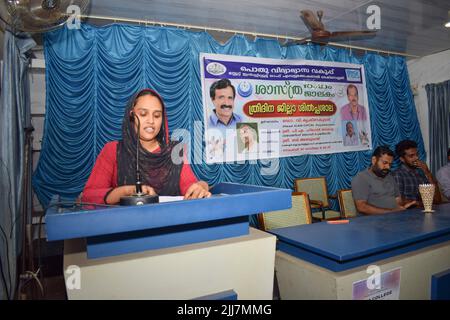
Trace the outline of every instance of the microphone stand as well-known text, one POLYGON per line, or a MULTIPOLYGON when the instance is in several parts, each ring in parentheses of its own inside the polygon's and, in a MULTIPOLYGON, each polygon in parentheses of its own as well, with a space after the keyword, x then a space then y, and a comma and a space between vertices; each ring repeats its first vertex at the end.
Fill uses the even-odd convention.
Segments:
POLYGON ((140 136, 140 120, 132 110, 130 116, 130 121, 134 122, 134 119, 137 119, 137 131, 136 154, 136 184, 135 182, 136 191, 134 195, 128 196, 124 196, 120 198, 120 205, 128 206, 135 205, 141 205, 153 203, 158 203, 160 198, 156 195, 149 195, 142 192, 142 184, 140 171, 139 166, 139 158, 140 136))

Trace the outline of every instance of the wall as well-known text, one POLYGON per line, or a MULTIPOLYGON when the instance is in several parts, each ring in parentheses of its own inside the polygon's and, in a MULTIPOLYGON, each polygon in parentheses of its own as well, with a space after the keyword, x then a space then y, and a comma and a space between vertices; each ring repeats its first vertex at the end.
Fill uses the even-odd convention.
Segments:
MULTIPOLYGON (((45 84, 45 68, 40 67, 36 67, 36 60, 33 60, 30 72, 31 107, 32 123, 34 128, 33 137, 33 172, 37 165, 40 153, 41 145, 43 134, 46 95, 45 84)), ((33 205, 37 211, 43 210, 42 209, 39 202, 33 192, 33 205)), ((42 64, 44 57, 37 54, 37 57, 42 64)))
POLYGON ((417 85, 417 90, 414 99, 422 133, 427 154, 427 160, 429 160, 429 138, 428 115, 428 110, 427 97, 425 89, 425 85, 431 83, 439 83, 450 79, 450 49, 439 53, 408 61, 408 67, 410 82, 413 88, 417 85))

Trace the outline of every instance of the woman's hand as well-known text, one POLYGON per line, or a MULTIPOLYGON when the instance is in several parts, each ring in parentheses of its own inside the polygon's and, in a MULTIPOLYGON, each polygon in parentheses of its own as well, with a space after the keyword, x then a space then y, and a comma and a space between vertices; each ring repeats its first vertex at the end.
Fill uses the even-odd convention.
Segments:
MULTIPOLYGON (((117 187, 110 191, 108 195, 105 199, 105 203, 108 204, 116 204, 120 202, 120 198, 126 196, 131 196, 135 194, 136 194, 136 186, 134 185, 126 185, 118 187, 117 187)), ((142 189, 143 193, 150 195, 156 195, 156 194, 155 190, 151 187, 147 185, 142 185, 142 189)))
POLYGON ((184 199, 191 199, 206 198, 211 196, 211 194, 209 191, 209 187, 207 183, 203 181, 199 181, 195 183, 194 183, 189 187, 184 196, 184 199))
POLYGON ((150 186, 146 185, 142 185, 142 191, 144 194, 151 195, 157 195, 156 191, 150 186))

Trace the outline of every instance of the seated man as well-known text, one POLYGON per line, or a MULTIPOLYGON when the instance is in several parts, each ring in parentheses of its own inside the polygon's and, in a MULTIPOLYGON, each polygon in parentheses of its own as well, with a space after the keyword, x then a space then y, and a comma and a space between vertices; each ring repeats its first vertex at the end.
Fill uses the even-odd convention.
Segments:
POLYGON ((371 158, 372 163, 371 167, 357 174, 352 181, 352 190, 353 196, 357 210, 363 214, 373 215, 404 210, 417 202, 413 201, 403 203, 400 193, 393 177, 389 174, 391 165, 394 159, 394 154, 388 147, 380 146, 375 149, 371 158))
MULTIPOLYGON (((417 142, 410 140, 403 140, 396 145, 396 153, 402 163, 400 167, 392 173, 399 188, 403 201, 412 200, 420 201, 419 184, 433 184, 437 185, 436 181, 425 163, 419 160, 417 146, 417 142)), ((435 203, 440 203, 440 193, 436 190, 434 198, 435 203)))
POLYGON ((436 175, 443 194, 449 201, 450 199, 450 148, 449 148, 447 153, 447 157, 448 163, 444 166, 439 169, 436 175))

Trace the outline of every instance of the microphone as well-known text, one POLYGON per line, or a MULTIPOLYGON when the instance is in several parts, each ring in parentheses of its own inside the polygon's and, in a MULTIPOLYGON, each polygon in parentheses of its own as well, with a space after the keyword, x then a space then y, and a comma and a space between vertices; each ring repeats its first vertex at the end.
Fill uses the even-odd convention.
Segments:
POLYGON ((133 110, 130 113, 130 121, 132 118, 134 123, 134 118, 138 119, 137 120, 137 132, 136 153, 136 184, 135 182, 136 190, 136 195, 143 195, 142 189, 142 185, 139 167, 139 156, 140 136, 140 122, 139 117, 137 117, 133 110))
POLYGON ((120 201, 120 205, 140 205, 152 203, 158 203, 160 198, 156 195, 148 195, 142 192, 142 184, 140 171, 139 164, 139 158, 140 136, 140 122, 139 118, 134 111, 130 111, 130 122, 134 122, 135 119, 137 119, 136 154, 136 179, 135 186, 136 192, 131 196, 127 196, 121 197, 120 201))

